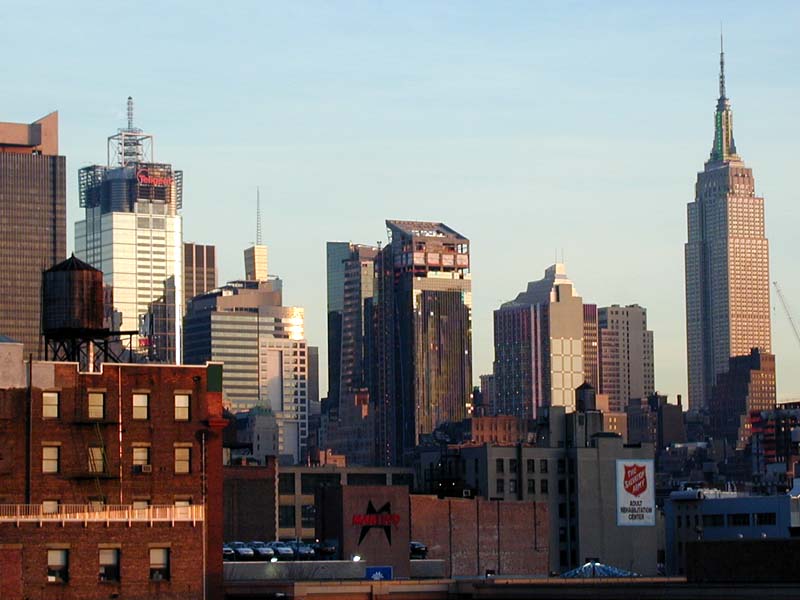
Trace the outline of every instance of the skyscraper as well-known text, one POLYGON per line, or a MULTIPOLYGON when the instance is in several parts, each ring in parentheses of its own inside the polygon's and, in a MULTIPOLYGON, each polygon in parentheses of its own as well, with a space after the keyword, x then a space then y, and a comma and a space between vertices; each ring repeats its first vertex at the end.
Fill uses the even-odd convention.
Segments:
POLYGON ((688 241, 685 247, 687 336, 689 406, 693 409, 707 408, 717 374, 727 371, 730 357, 749 354, 753 347, 767 353, 771 351, 769 269, 769 252, 764 230, 764 200, 755 194, 752 170, 746 166, 738 154, 734 143, 731 106, 725 90, 724 55, 721 48, 720 59, 719 96, 716 109, 714 141, 710 156, 703 171, 698 173, 694 201, 688 204, 688 241))
POLYGON ((375 258, 378 251, 376 247, 345 242, 327 242, 328 342, 328 407, 335 410, 342 396, 357 391, 362 393, 368 386, 367 347, 371 332, 371 324, 367 315, 367 301, 373 297, 375 285, 375 258))
POLYGON ((66 158, 58 155, 58 113, 54 112, 31 124, 0 123, 0 279, 3 283, 3 293, 0 297, 0 333, 22 343, 26 358, 30 353, 39 358, 41 335, 41 294, 42 272, 64 259, 66 254, 66 158))
POLYGON ((563 406, 570 410, 575 410, 575 391, 584 381, 584 313, 582 299, 566 275, 565 265, 558 263, 547 268, 543 279, 528 283, 526 290, 494 311, 495 381, 495 412, 529 418, 537 418, 542 408, 550 406, 563 406))
POLYGON ((203 364, 207 361, 224 362, 223 396, 234 412, 257 407, 268 409, 275 416, 278 426, 278 442, 280 454, 291 458, 291 462, 299 462, 305 455, 308 430, 309 404, 309 353, 304 331, 304 312, 302 308, 282 306, 282 281, 274 277, 266 281, 234 281, 193 299, 185 317, 185 363, 190 364, 203 364))
POLYGON ((187 308, 190 300, 196 296, 207 292, 217 287, 216 249, 214 245, 202 245, 184 241, 184 312, 187 308))
POLYGON ((378 253, 376 260, 377 281, 376 302, 375 361, 377 372, 374 395, 378 416, 379 460, 384 463, 399 464, 409 459, 422 434, 431 433, 441 422, 464 420, 472 389, 471 314, 471 282, 468 239, 442 223, 411 221, 386 221, 391 241, 378 253))
POLYGON ((75 253, 82 260, 103 271, 105 283, 113 288, 114 308, 121 314, 121 323, 113 323, 116 330, 139 331, 140 335, 134 336, 131 351, 159 362, 180 362, 182 354, 181 318, 184 310, 182 218, 178 212, 182 206, 182 172, 173 169, 170 164, 154 162, 153 136, 133 126, 133 104, 128 98, 128 126, 108 138, 107 166, 93 165, 79 170, 80 206, 85 209, 85 218, 75 224, 75 253))
POLYGON ((647 329, 646 310, 638 305, 621 306, 614 305, 610 307, 603 307, 598 310, 598 320, 600 335, 600 392, 609 395, 609 409, 613 412, 623 412, 630 398, 643 399, 654 393, 654 351, 653 332, 647 329))

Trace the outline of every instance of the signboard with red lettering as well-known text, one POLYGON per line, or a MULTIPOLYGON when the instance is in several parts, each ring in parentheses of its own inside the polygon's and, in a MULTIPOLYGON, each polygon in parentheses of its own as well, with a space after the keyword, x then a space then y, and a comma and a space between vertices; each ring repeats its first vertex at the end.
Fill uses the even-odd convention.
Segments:
POLYGON ((616 460, 617 526, 655 526, 655 496, 654 461, 650 459, 640 459, 636 460, 616 460))

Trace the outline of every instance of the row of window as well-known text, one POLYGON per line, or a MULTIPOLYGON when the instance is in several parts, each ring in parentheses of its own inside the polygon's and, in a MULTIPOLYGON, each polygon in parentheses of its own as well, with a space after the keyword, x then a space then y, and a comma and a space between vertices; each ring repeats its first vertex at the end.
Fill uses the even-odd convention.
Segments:
MULTIPOLYGON (((536 473, 536 459, 526 459, 526 473, 536 473)), ((505 459, 499 458, 495 459, 496 467, 495 469, 497 473, 505 473, 505 459)), ((548 459, 539 459, 539 472, 542 474, 548 474, 548 459)), ((508 459, 509 466, 508 473, 516 473, 518 469, 518 459, 508 459)), ((557 469, 559 474, 563 474, 566 469, 566 463, 564 459, 558 459, 557 464, 557 469)), ((475 470, 478 471, 478 464, 476 458, 475 470)))
POLYGON ((677 528, 686 527, 699 527, 701 523, 703 527, 723 527, 727 524, 728 527, 742 527, 776 525, 777 521, 777 517, 776 513, 756 513, 752 514, 746 513, 736 513, 727 515, 721 514, 707 514, 701 515, 695 514, 692 521, 692 515, 676 516, 676 524, 677 528))
MULTIPOLYGON (((104 420, 106 413, 106 397, 104 392, 89 392, 87 399, 87 417, 92 420, 104 420)), ((43 392, 42 403, 42 417, 46 419, 60 419, 60 393, 53 391, 43 392)), ((150 416, 150 396, 146 393, 134 393, 132 397, 132 416, 134 420, 148 420, 150 416)), ((174 420, 179 421, 189 421, 191 416, 191 396, 187 394, 174 394, 174 420)))
MULTIPOLYGON (((121 578, 121 550, 117 548, 100 548, 98 552, 98 580, 105 582, 119 582, 121 578)), ((47 554, 47 582, 52 583, 66 584, 69 580, 69 549, 48 549, 47 554)), ((170 548, 159 548, 155 547, 149 549, 149 580, 154 581, 168 581, 170 577, 170 548)))
MULTIPOLYGON (((42 449, 42 473, 47 474, 57 474, 61 472, 61 446, 45 445, 42 449)), ((104 448, 100 446, 89 446, 88 451, 88 473, 104 473, 106 469, 106 458, 104 448)), ((191 447, 181 447, 174 447, 174 474, 186 474, 191 473, 191 447)), ((138 446, 133 448, 133 466, 139 472, 148 472, 141 467, 150 467, 150 446, 138 446)))
MULTIPOLYGON (((549 481, 545 479, 540 480, 539 493, 545 495, 549 494, 549 481)), ((536 479, 527 479, 527 492, 530 494, 536 494, 536 479)), ((496 479, 496 493, 501 494, 505 493, 505 479, 496 479)), ((509 493, 517 493, 518 489, 518 482, 515 478, 508 481, 509 484, 508 489, 509 493)), ((559 480, 559 493, 563 494, 566 493, 565 485, 565 480, 559 480)))

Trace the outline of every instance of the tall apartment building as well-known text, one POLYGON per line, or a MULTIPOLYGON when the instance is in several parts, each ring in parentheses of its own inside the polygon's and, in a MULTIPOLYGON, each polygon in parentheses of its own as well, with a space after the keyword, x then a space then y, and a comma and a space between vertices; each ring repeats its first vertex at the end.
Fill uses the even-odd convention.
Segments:
POLYGON ((184 312, 192 298, 212 290, 217 287, 216 249, 214 245, 204 245, 188 242, 184 242, 183 246, 184 256, 183 280, 184 284, 184 312))
POLYGON ((703 171, 698 173, 694 201, 688 204, 688 241, 685 246, 687 344, 688 362, 689 409, 707 409, 717 375, 728 369, 730 357, 749 354, 752 347, 768 354, 771 350, 769 267, 769 250, 764 228, 764 199, 755 195, 753 172, 738 155, 734 141, 731 106, 725 90, 724 55, 721 51, 720 58, 719 97, 716 108, 714 141, 711 153, 703 171))
POLYGON ((469 247, 469 240, 442 223, 411 221, 386 221, 391 241, 376 256, 377 277, 374 363, 376 367, 375 401, 379 420, 378 427, 379 461, 395 466, 409 459, 422 434, 431 433, 442 422, 464 420, 472 389, 471 310, 472 304, 469 247))
POLYGON ((729 369, 718 375, 709 403, 711 434, 718 439, 724 439, 738 449, 743 449, 751 437, 751 413, 773 410, 777 407, 775 369, 775 356, 754 347, 748 355, 729 358, 729 369))
POLYGON ((600 392, 609 395, 609 409, 615 412, 623 412, 630 399, 643 399, 655 392, 654 375, 654 349, 653 332, 647 329, 646 309, 636 305, 622 306, 614 305, 610 307, 603 307, 598 310, 598 321, 600 344, 600 392))
POLYGON ((336 345, 329 345, 329 401, 333 406, 342 395, 365 389, 370 385, 367 363, 368 343, 371 333, 371 325, 367 312, 367 301, 373 297, 375 289, 375 258, 378 251, 377 247, 341 242, 327 242, 329 339, 334 341, 336 345))
POLYGON ((85 209, 85 218, 75 223, 75 252, 78 257, 103 272, 105 283, 113 289, 114 309, 119 313, 121 321, 114 324, 114 329, 140 332, 132 338, 134 346, 130 351, 158 362, 180 363, 182 353, 182 317, 184 309, 182 216, 178 213, 182 206, 182 171, 174 170, 171 164, 154 162, 153 136, 133 126, 132 99, 128 99, 128 126, 108 138, 108 158, 106 166, 96 165, 79 170, 80 206, 85 209))
POLYGON ((573 411, 575 407, 575 391, 584 381, 583 347, 584 315, 582 299, 566 275, 565 265, 558 263, 547 268, 543 279, 529 283, 526 290, 494 311, 495 381, 495 413, 531 418, 538 416, 543 408, 550 406, 563 406, 573 411))
POLYGON ((280 454, 293 462, 299 461, 305 456, 309 412, 308 347, 304 331, 304 312, 302 308, 282 306, 282 280, 273 278, 265 281, 234 281, 192 300, 185 318, 185 363, 200 364, 210 360, 224 363, 225 375, 223 390, 225 398, 233 411, 247 410, 253 407, 268 408, 278 421, 280 454))
POLYGON ((5 359, 0 370, 0 544, 0 562, 3 574, 0 590, 3 599, 20 600, 34 594, 49 598, 148 598, 153 597, 222 598, 222 454, 221 431, 228 422, 222 418, 222 365, 187 366, 104 363, 98 372, 80 372, 76 363, 22 362, 22 344, 0 344, 0 353, 5 359))
POLYGON ((3 283, 3 293, 0 299, 0 333, 23 343, 25 354, 39 357, 42 349, 41 336, 41 290, 42 272, 66 258, 66 158, 58 155, 58 113, 54 112, 30 124, 0 122, 0 247, 0 279, 3 283))

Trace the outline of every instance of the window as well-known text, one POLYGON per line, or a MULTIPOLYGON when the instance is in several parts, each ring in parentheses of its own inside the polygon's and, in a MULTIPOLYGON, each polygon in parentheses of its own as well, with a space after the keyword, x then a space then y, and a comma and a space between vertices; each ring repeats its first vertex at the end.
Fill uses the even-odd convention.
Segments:
POLYGON ((170 548, 150 548, 149 554, 150 556, 150 581, 168 581, 170 578, 170 548))
POLYGON ((292 495, 295 494, 295 478, 294 473, 280 473, 278 477, 279 479, 279 494, 288 494, 292 495))
POLYGON ((132 508, 135 510, 144 510, 148 509, 150 505, 150 501, 146 499, 141 499, 132 501, 132 508))
POLYGON ((59 473, 60 467, 60 446, 43 446, 42 471, 44 473, 48 473, 52 474, 59 473))
POLYGON ((88 448, 89 452, 89 456, 88 469, 90 473, 103 473, 105 470, 103 448, 98 446, 92 446, 88 448))
POLYGON ((176 447, 174 450, 174 470, 176 474, 188 474, 191 470, 191 448, 183 447, 176 447))
POLYGON ((737 514, 732 514, 728 515, 728 522, 729 526, 750 526, 750 517, 749 513, 739 513, 737 514))
POLYGON ((149 395, 145 393, 133 394, 133 414, 132 416, 134 420, 145 420, 149 419, 149 395))
POLYGON ((502 458, 498 458, 497 460, 496 458, 496 472, 499 473, 504 473, 504 461, 502 458))
POLYGON ((150 465, 150 447, 144 446, 140 447, 136 446, 138 447, 133 447, 133 466, 138 467, 150 465))
POLYGON ((755 521, 756 525, 776 525, 776 513, 755 513, 755 521))
POLYGON ((43 392, 42 399, 42 416, 46 419, 56 419, 60 417, 59 410, 59 392, 43 392))
POLYGON ((496 491, 499 495, 504 493, 504 480, 502 479, 497 479, 496 482, 496 491))
POLYGON ((566 463, 564 459, 558 459, 557 464, 557 473, 560 474, 564 474, 566 469, 566 463))
POLYGON ((120 553, 120 549, 99 549, 99 581, 116 582, 120 581, 120 567, 119 563, 120 553))
POLYGON ((184 394, 176 394, 174 398, 175 406, 175 420, 182 421, 188 421, 190 418, 190 395, 184 394))
POLYGON ((564 495, 562 494, 566 494, 566 481, 563 479, 559 479, 558 482, 558 493, 564 495))
POLYGON ((527 490, 529 494, 535 494, 535 479, 528 479, 527 482, 527 490))
POLYGON ((51 583, 65 583, 69 580, 68 571, 68 550, 59 549, 47 550, 47 581, 51 583))
POLYGON ((545 494, 545 495, 549 493, 549 484, 547 479, 542 479, 540 482, 540 490, 541 494, 545 494))
POLYGON ((567 507, 566 503, 560 503, 558 507, 558 517, 563 519, 566 518, 567 510, 566 512, 566 507, 567 507))
POLYGON ((703 515, 702 518, 703 527, 724 527, 724 515, 720 514, 711 514, 709 515, 703 515))
POLYGON ((59 507, 59 500, 44 500, 42 503, 42 514, 54 514, 58 513, 59 507))
POLYGON ((510 459, 509 462, 509 472, 512 473, 516 473, 518 469, 518 461, 515 459, 510 459))
POLYGON ((175 513, 177 518, 188 519, 190 511, 189 508, 191 505, 191 500, 175 500, 174 505, 176 510, 175 513))
POLYGON ((279 528, 294 528, 296 522, 295 513, 295 509, 294 505, 279 505, 279 528))
POLYGON ((517 481, 516 479, 513 479, 509 480, 509 492, 512 493, 516 493, 517 491, 517 481))
POLYGON ((548 473, 548 463, 547 459, 540 459, 540 473, 544 474, 548 473))
POLYGON ((527 473, 535 473, 535 460, 533 459, 528 459, 527 462, 527 473))
POLYGON ((105 394, 101 392, 90 392, 88 396, 88 419, 104 419, 105 415, 105 394))
POLYGON ((308 505, 301 505, 301 526, 304 528, 314 528, 316 524, 316 508, 314 504, 308 505))

